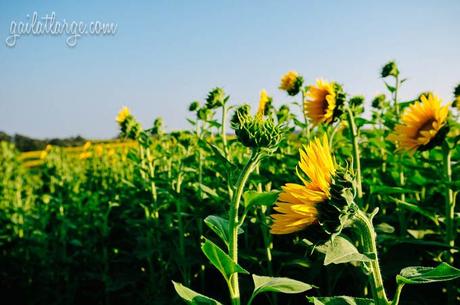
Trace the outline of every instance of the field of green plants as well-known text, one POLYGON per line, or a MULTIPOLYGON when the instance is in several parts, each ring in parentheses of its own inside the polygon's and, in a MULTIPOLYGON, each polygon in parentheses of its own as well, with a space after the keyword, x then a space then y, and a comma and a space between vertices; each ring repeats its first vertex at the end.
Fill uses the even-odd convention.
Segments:
POLYGON ((370 101, 348 94, 346 84, 322 79, 307 85, 299 73, 291 71, 281 77, 279 89, 286 93, 283 101, 273 100, 265 90, 261 91, 258 110, 240 104, 221 88, 212 89, 205 100, 192 102, 189 107, 190 130, 165 133, 162 118, 155 119, 151 128, 143 128, 127 107, 123 108, 116 118, 123 141, 101 144, 89 142, 78 148, 51 146, 40 152, 20 153, 12 143, 0 142, 0 304, 9 304, 198 304, 316 304, 394 305, 401 304, 460 304, 459 212, 455 205, 460 183, 459 143, 460 85, 453 89, 452 99, 442 101, 428 88, 420 88, 420 95, 410 100, 399 100, 406 80, 393 61, 381 68, 382 94, 370 101))

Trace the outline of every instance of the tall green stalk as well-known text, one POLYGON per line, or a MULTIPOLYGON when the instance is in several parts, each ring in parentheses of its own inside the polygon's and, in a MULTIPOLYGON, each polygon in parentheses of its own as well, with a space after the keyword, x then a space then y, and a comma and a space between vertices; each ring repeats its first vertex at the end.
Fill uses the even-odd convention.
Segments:
MULTIPOLYGON (((240 225, 239 218, 239 208, 241 199, 245 185, 250 175, 257 166, 261 158, 260 150, 254 148, 250 158, 240 174, 236 184, 235 191, 230 205, 229 216, 229 255, 234 263, 238 263, 238 229, 240 225)), ((231 305, 240 305, 240 295, 239 288, 238 273, 234 273, 231 277, 229 285, 230 287, 231 305)))
POLYGON ((227 141, 226 134, 226 124, 227 108, 225 103, 223 103, 222 108, 221 130, 221 134, 222 140, 223 150, 225 157, 228 157, 227 141))
POLYGON ((367 216, 364 212, 358 209, 357 213, 355 215, 355 223, 357 226, 362 239, 363 247, 364 252, 372 257, 372 260, 370 262, 366 262, 365 265, 369 271, 369 278, 374 301, 376 305, 388 305, 389 303, 385 291, 378 258, 378 254, 376 240, 376 234, 372 223, 372 219, 367 216))
POLYGON ((348 122, 350 129, 350 131, 353 149, 353 155, 354 159, 353 162, 355 165, 356 174, 357 190, 357 194, 360 206, 362 203, 363 192, 362 191, 362 179, 361 172, 360 153, 358 139, 358 129, 356 125, 353 113, 350 107, 346 107, 348 122))
MULTIPOLYGON (((454 254, 452 249, 455 247, 455 240, 456 230, 454 216, 455 218, 455 204, 453 191, 451 187, 452 179, 451 154, 451 150, 447 142, 444 142, 442 147, 443 149, 443 164, 444 174, 445 180, 447 184, 446 188, 445 201, 445 214, 446 230, 445 241, 448 245, 450 249, 447 255, 447 262, 453 266, 454 260, 454 254)), ((450 305, 455 304, 456 300, 456 287, 450 283, 447 285, 448 303, 450 305)))

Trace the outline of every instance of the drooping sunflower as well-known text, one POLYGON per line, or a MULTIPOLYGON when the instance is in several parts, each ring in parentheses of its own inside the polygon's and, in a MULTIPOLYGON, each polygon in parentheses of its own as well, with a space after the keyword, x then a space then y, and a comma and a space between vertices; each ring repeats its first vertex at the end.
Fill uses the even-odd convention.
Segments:
POLYGON ((123 123, 126 119, 127 117, 131 115, 129 110, 128 107, 124 106, 119 112, 116 118, 116 120, 119 124, 123 123))
POLYGON ((323 123, 332 123, 340 114, 340 107, 344 100, 343 94, 337 89, 340 89, 337 84, 320 79, 318 79, 315 85, 310 86, 306 94, 306 99, 304 102, 304 111, 313 123, 315 125, 323 123))
POLYGON ((396 126, 393 133, 388 138, 392 141, 398 144, 397 150, 403 150, 413 153, 418 150, 422 151, 430 149, 439 144, 443 141, 448 131, 447 121, 449 105, 441 106, 441 100, 436 96, 432 94, 420 95, 420 100, 409 106, 404 112, 401 117, 401 123, 396 126))
POLYGON ((337 169, 335 161, 332 156, 327 137, 323 136, 321 140, 317 138, 311 142, 308 146, 304 146, 300 151, 300 160, 298 166, 304 175, 297 173, 303 183, 302 185, 291 183, 286 184, 282 189, 275 207, 277 214, 272 214, 273 222, 271 229, 271 233, 276 234, 287 234, 300 231, 319 221, 320 205, 327 204, 326 201, 331 198, 331 185, 337 169), (308 177, 308 180, 304 177, 308 177))
POLYGON ((298 94, 303 83, 303 77, 299 75, 296 71, 289 71, 282 77, 279 89, 286 91, 289 95, 294 96, 298 94))

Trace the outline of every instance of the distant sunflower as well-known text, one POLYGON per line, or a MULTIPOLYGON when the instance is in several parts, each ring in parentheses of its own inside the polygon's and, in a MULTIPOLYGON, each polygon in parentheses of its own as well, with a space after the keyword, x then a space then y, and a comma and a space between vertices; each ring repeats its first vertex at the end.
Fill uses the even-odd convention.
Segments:
POLYGON ((304 111, 306 115, 310 118, 313 124, 317 125, 321 123, 332 123, 336 116, 337 100, 337 96, 335 88, 335 84, 321 79, 316 80, 316 86, 314 85, 310 86, 306 94, 306 100, 304 103, 304 111))
POLYGON ((266 90, 264 88, 260 93, 259 107, 258 108, 257 112, 257 116, 261 118, 262 117, 265 115, 267 106, 270 101, 270 97, 268 95, 266 90))
POLYGON ((116 120, 119 124, 123 123, 126 119, 127 117, 131 115, 129 110, 128 107, 124 106, 117 115, 116 120))
POLYGON ((271 233, 276 234, 287 234, 303 230, 309 226, 318 222, 321 207, 318 205, 328 204, 324 202, 331 198, 331 184, 337 168, 335 161, 332 156, 327 137, 323 136, 321 140, 317 138, 307 146, 300 150, 300 156, 299 167, 304 175, 297 174, 302 181, 304 185, 289 183, 284 186, 274 209, 280 213, 271 215, 274 221, 271 227, 271 233), (307 175, 309 182, 303 177, 307 175))
POLYGON ((279 89, 286 91, 289 95, 294 96, 298 94, 303 83, 303 77, 299 75, 296 71, 289 71, 282 77, 279 89))
POLYGON ((396 126, 393 133, 388 138, 399 145, 398 150, 404 150, 412 153, 418 150, 423 151, 431 148, 441 143, 448 131, 447 125, 448 107, 450 105, 441 106, 441 100, 436 96, 432 94, 420 95, 420 100, 409 106, 401 116, 401 123, 396 126))

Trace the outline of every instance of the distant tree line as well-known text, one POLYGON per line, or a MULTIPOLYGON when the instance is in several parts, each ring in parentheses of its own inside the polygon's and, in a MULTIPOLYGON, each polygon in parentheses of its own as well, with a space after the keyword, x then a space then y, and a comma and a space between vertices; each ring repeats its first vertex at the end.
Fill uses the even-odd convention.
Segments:
POLYGON ((7 133, 0 131, 0 141, 5 141, 9 142, 14 143, 18 150, 23 151, 23 152, 28 151, 43 150, 48 144, 56 146, 61 146, 65 147, 74 146, 79 146, 84 144, 87 140, 80 136, 65 138, 38 139, 32 138, 21 134, 9 135, 7 133))

